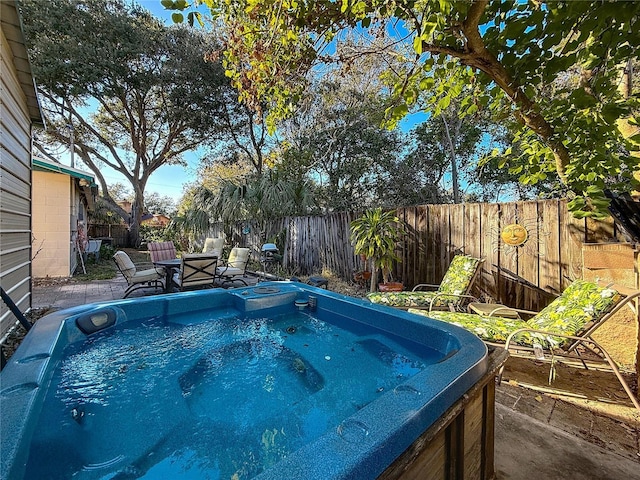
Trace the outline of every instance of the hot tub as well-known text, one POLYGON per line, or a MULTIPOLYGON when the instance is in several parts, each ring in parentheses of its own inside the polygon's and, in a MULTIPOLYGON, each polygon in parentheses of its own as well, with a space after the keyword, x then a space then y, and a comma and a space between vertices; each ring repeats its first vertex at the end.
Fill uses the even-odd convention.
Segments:
POLYGON ((354 479, 411 477, 411 467, 440 461, 439 471, 461 472, 469 454, 460 445, 477 450, 479 479, 492 475, 492 397, 487 404, 487 388, 491 389, 493 372, 485 343, 461 328, 316 288, 292 282, 272 282, 239 289, 190 292, 86 305, 48 315, 38 321, 0 375, 1 426, 1 479, 42 478, 109 479, 113 478, 354 479), (462 413, 474 398, 480 415, 460 438, 462 413), (441 436, 444 447, 429 442, 441 436), (480 432, 478 439, 469 435, 472 430, 480 432))

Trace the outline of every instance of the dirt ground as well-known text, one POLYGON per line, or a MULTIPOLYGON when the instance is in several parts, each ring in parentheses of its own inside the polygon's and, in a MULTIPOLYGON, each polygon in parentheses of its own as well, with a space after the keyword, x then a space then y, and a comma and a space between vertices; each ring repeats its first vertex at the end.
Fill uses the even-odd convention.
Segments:
MULTIPOLYGON (((22 341, 26 334, 26 330, 20 326, 18 326, 10 334, 2 345, 2 350, 5 360, 7 360, 11 357, 22 341)), ((29 322, 33 324, 40 318, 41 318, 51 311, 48 309, 34 309, 25 315, 25 316, 29 322)))
MULTIPOLYGON (((560 360, 555 364, 555 376, 551 382, 549 378, 551 367, 550 362, 538 362, 532 359, 511 356, 507 362, 503 376, 503 382, 516 386, 528 388, 541 394, 567 402, 598 414, 605 415, 620 421, 630 423, 640 428, 640 413, 634 408, 632 403, 619 381, 605 363, 600 366, 589 364, 589 370, 584 369, 580 362, 560 360)), ((631 389, 635 391, 637 385, 635 375, 630 373, 622 373, 631 389)))

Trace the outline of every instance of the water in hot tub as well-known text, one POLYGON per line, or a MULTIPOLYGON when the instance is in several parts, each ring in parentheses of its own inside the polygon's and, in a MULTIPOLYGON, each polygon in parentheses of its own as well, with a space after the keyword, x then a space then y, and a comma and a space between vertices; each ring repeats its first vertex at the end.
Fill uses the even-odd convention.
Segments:
POLYGON ((439 358, 439 353, 420 347, 410 348, 380 334, 355 328, 345 329, 303 313, 270 319, 200 319, 180 324, 154 319, 99 334, 81 344, 68 347, 55 373, 31 445, 26 478, 122 479, 137 478, 249 479, 339 425, 341 421, 439 358))

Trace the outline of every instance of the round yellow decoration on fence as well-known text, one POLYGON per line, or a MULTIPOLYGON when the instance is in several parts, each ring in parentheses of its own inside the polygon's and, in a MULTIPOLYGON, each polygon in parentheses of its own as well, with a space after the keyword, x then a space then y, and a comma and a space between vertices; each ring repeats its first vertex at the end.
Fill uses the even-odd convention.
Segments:
POLYGON ((508 245, 517 247, 523 245, 528 239, 528 232, 524 226, 514 223, 506 226, 502 229, 500 236, 503 242, 508 245))

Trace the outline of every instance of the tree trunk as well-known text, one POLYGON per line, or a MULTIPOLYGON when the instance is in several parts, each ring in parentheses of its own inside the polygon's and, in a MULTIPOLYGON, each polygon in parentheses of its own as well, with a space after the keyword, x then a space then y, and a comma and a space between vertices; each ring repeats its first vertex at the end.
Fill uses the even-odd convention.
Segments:
POLYGON ((132 213, 129 231, 131 244, 134 248, 138 248, 141 245, 140 228, 143 213, 144 215, 144 196, 142 191, 136 190, 135 198, 132 207, 132 213))
MULTIPOLYGON (((633 88, 633 64, 630 59, 624 69, 619 87, 620 92, 625 98, 629 98, 632 94, 633 88)), ((635 356, 635 364, 637 377, 640 378, 640 301, 635 300, 636 313, 635 317, 636 325, 636 334, 637 344, 635 356)), ((640 133, 640 128, 630 123, 628 119, 622 119, 617 122, 620 130, 626 138, 636 134, 640 133)), ((634 271, 635 283, 634 288, 639 289, 640 271, 640 252, 636 247, 634 254, 634 271)), ((636 385, 636 395, 640 394, 640 385, 636 385)), ((638 152, 632 152, 631 155, 639 156, 638 152)), ((637 179, 639 174, 637 171, 635 175, 637 179)))
POLYGON ((452 174, 452 179, 454 202, 456 204, 460 203, 459 185, 458 178, 458 173, 455 149, 451 135, 449 127, 448 122, 444 113, 441 117, 444 125, 445 131, 445 135, 450 155, 451 170, 452 174))
POLYGON ((141 245, 140 230, 140 226, 134 220, 129 228, 129 240, 130 244, 133 248, 137 248, 141 245))
POLYGON ((371 268, 372 276, 371 274, 370 287, 370 292, 374 293, 377 289, 378 270, 372 260, 371 268))

